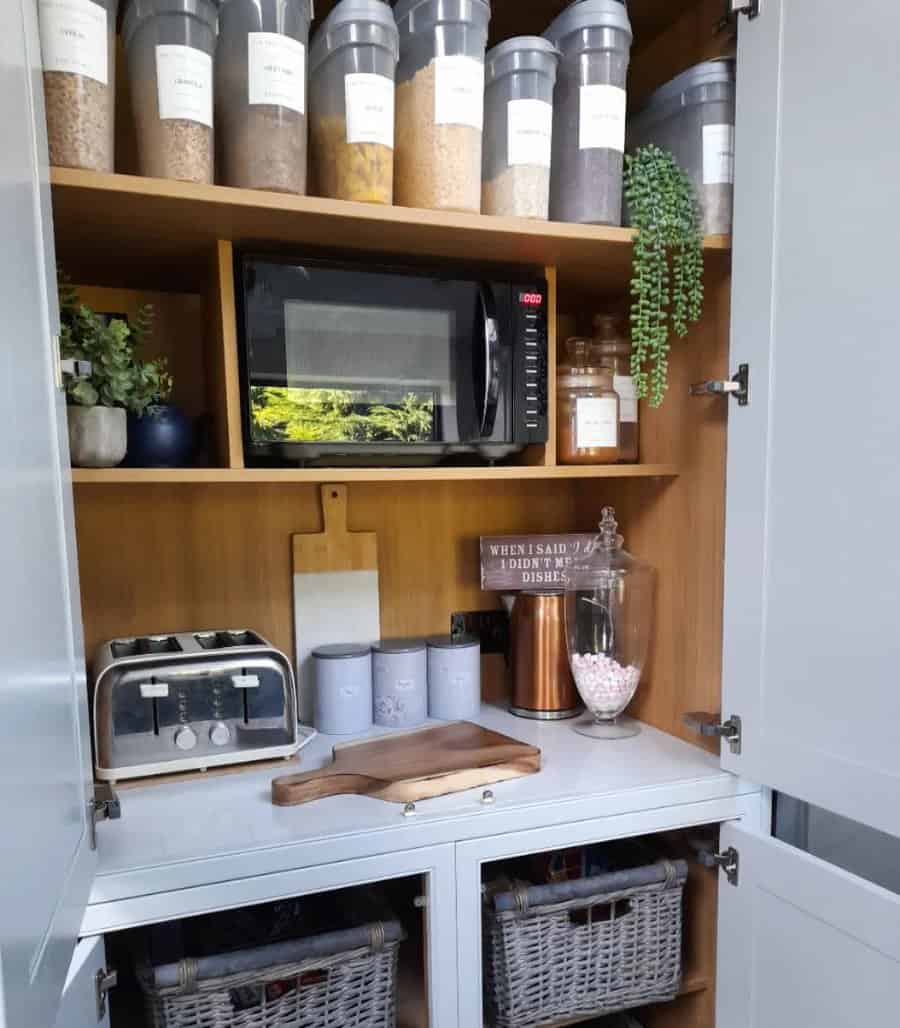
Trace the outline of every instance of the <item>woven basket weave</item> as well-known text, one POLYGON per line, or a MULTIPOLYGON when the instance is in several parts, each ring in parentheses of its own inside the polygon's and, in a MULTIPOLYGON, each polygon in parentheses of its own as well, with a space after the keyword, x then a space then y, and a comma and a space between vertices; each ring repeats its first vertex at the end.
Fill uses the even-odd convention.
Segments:
POLYGON ((256 971, 229 975, 167 988, 157 988, 143 980, 148 1025, 152 1028, 396 1028, 396 988, 399 942, 391 942, 322 957, 317 957, 256 971), (257 990, 259 1002, 246 1009, 236 1009, 235 991, 247 987, 257 990), (278 998, 268 999, 266 985, 293 981, 297 986, 278 998))
POLYGON ((497 1028, 531 1028, 564 1019, 597 1016, 649 1003, 672 1000, 678 993, 681 977, 682 904, 683 880, 673 870, 664 882, 533 906, 529 905, 525 888, 516 891, 518 909, 500 912, 485 909, 485 991, 491 1024, 497 1028))

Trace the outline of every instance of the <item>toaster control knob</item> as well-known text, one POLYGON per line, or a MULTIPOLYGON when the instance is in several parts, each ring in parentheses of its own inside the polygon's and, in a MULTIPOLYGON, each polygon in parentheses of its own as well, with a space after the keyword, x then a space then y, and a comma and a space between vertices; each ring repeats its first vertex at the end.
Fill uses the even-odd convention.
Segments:
POLYGON ((210 727, 209 732, 209 738, 211 743, 216 746, 225 746, 230 740, 230 731, 228 726, 222 722, 217 722, 210 727))
POLYGON ((190 727, 186 726, 181 728, 175 733, 174 740, 175 744, 179 749, 187 751, 193 749, 197 742, 197 735, 190 727))

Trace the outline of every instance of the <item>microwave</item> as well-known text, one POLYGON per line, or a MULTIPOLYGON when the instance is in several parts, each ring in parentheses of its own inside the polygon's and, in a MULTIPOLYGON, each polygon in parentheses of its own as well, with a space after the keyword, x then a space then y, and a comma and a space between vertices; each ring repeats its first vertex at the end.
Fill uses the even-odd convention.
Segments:
POLYGON ((236 287, 244 448, 247 466, 316 466, 461 464, 502 461, 531 444, 547 441, 547 282, 541 273, 520 271, 486 276, 470 269, 244 253, 236 256, 236 287))

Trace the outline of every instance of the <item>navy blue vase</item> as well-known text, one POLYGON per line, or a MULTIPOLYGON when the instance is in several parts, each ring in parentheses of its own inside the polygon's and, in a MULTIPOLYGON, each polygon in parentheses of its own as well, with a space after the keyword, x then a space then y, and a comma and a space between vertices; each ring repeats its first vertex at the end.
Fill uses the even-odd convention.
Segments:
POLYGON ((192 423, 178 407, 170 405, 154 405, 147 408, 141 417, 128 413, 126 464, 137 467, 178 467, 188 465, 193 454, 195 442, 192 423))

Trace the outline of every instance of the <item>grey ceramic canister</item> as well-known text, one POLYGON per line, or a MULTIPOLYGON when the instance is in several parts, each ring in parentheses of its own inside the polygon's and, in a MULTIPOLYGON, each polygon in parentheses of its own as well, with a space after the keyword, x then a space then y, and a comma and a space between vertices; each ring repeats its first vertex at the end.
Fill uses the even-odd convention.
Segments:
POLYGON ((373 671, 374 719, 376 725, 401 728, 414 727, 422 724, 428 716, 427 663, 425 641, 416 639, 387 639, 374 644, 372 657, 373 671))
POLYGON ((480 644, 477 638, 465 636, 456 639, 448 635, 429 637, 427 654, 428 670, 428 711, 430 717, 445 720, 471 720, 477 718, 481 704, 480 659, 480 644))
POLYGON ((348 735, 362 733, 371 727, 373 712, 371 648, 367 645, 357 644, 336 644, 317 647, 312 653, 315 672, 315 728, 325 735, 348 735))

